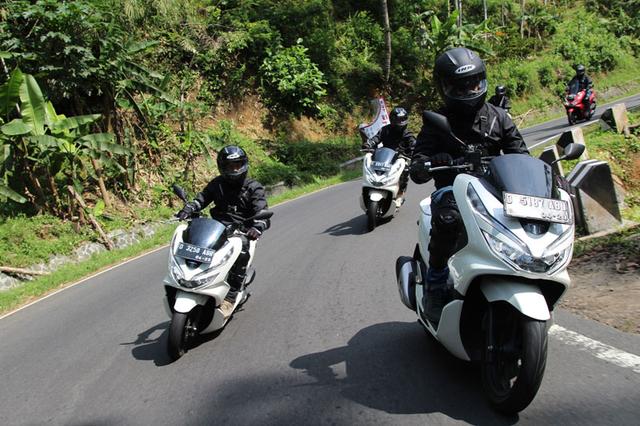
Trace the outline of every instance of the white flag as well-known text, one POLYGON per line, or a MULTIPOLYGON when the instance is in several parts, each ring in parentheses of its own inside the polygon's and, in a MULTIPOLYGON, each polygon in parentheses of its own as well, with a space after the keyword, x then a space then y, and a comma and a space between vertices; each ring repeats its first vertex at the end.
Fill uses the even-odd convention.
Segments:
POLYGON ((390 124, 389 116, 388 115, 386 106, 383 98, 379 98, 371 102, 374 103, 376 112, 374 120, 369 124, 363 124, 365 123, 359 125, 359 130, 363 138, 369 139, 376 135, 380 130, 384 126, 390 124))

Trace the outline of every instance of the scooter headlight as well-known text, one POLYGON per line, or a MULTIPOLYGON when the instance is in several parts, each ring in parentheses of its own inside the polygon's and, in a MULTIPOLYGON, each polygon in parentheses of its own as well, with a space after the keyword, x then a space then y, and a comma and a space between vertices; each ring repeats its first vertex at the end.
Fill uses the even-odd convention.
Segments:
POLYGON ((515 268, 535 273, 552 273, 556 271, 567 262, 570 256, 572 247, 565 247, 573 233, 569 231, 562 235, 539 257, 532 256, 526 244, 519 239, 501 223, 491 216, 473 187, 469 185, 467 194, 476 218, 485 222, 491 226, 491 233, 482 229, 482 234, 493 253, 515 268))

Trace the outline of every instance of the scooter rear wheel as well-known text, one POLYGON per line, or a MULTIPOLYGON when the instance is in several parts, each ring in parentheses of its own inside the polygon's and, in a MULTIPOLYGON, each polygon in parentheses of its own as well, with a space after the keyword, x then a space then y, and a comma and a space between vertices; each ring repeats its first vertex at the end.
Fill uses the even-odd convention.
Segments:
POLYGON ((378 203, 377 201, 370 201, 367 206, 367 227, 369 232, 373 231, 377 225, 378 203))
POLYGON ((488 322, 485 322, 485 348, 483 352, 482 375, 483 386, 491 403, 498 411, 508 414, 515 414, 526 408, 534 398, 540 386, 546 366, 547 346, 547 333, 545 321, 539 321, 524 316, 511 307, 502 306, 494 310, 493 329, 491 334, 488 329, 488 322), (489 335, 494 336, 491 342, 489 335))
POLYGON ((173 312, 172 319, 170 325, 167 346, 169 356, 174 361, 178 359, 187 352, 187 346, 192 326, 192 322, 188 313, 173 312))

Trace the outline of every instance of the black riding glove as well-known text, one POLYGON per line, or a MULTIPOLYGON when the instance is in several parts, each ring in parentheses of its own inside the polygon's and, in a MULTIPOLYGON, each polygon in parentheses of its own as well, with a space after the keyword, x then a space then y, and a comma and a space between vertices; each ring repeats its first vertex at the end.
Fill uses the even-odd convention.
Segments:
POLYGON ((176 215, 176 217, 180 220, 185 220, 191 217, 192 215, 200 210, 200 204, 196 201, 190 201, 192 202, 187 202, 183 208, 176 215))
POLYGON ((255 228, 253 227, 246 232, 247 237, 251 240, 256 240, 261 236, 261 232, 255 228))
POLYGON ((368 140, 362 144, 362 149, 365 149, 370 150, 375 149, 375 145, 376 145, 372 140, 368 140))
POLYGON ((433 167, 448 166, 453 164, 453 159, 451 155, 447 153, 437 153, 430 157, 431 167, 433 167))

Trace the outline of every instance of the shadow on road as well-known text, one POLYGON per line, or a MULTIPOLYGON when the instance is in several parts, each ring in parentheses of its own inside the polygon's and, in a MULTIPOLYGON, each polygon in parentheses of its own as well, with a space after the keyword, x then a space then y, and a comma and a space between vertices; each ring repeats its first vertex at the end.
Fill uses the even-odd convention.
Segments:
POLYGON ((152 360, 158 366, 164 366, 170 364, 171 360, 168 355, 166 347, 167 343, 168 329, 170 322, 166 321, 155 326, 139 334, 137 338, 133 342, 121 343, 121 345, 133 345, 132 354, 135 359, 147 361, 152 360), (153 336, 157 334, 157 338, 153 336))
POLYGON ((365 215, 361 214, 347 221, 331 226, 322 233, 327 233, 334 236, 355 235, 361 235, 367 233, 367 220, 365 215))
MULTIPOLYGON (((440 413, 449 418, 473 424, 509 425, 518 421, 518 417, 504 417, 493 411, 484 398, 476 369, 469 364, 455 359, 421 329, 416 323, 390 322, 364 328, 352 337, 345 346, 300 356, 289 363, 297 374, 247 374, 211 388, 199 412, 203 419, 213 415, 220 422, 226 424, 332 424, 340 425, 389 423, 390 418, 376 411, 397 415, 415 415, 440 413)), ((398 417, 390 420, 394 424, 400 424, 409 418, 398 417)))

